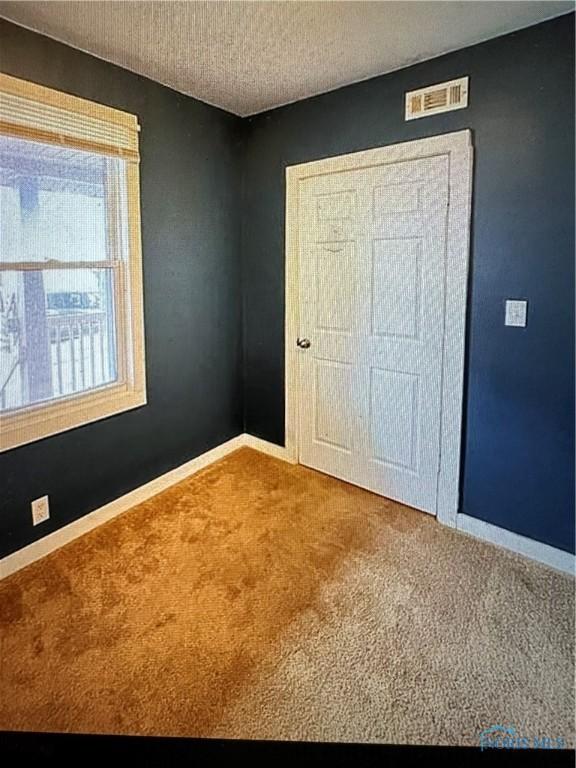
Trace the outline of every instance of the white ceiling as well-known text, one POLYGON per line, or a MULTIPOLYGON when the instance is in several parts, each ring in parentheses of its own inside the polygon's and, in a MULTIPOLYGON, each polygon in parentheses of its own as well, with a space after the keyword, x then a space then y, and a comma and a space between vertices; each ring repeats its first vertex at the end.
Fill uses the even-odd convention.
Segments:
POLYGON ((139 0, 78 2, 74 0, 27 1, 0 1, 0 15, 4 17, 238 115, 246 116, 384 73, 530 25, 574 9, 574 3, 536 0, 440 2, 405 1, 351 2, 289 0, 281 2, 139 0))

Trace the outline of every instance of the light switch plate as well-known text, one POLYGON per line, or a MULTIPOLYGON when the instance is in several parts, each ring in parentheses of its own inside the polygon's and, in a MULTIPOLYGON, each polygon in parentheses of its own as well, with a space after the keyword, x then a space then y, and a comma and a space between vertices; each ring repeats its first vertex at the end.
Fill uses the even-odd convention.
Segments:
POLYGON ((505 313, 505 326, 522 327, 526 327, 527 321, 527 300, 506 300, 505 313))

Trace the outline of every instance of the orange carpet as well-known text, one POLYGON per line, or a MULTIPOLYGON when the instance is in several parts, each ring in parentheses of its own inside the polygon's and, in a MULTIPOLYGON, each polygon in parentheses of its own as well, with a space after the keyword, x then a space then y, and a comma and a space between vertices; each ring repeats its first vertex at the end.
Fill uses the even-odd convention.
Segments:
POLYGON ((302 467, 289 465, 248 449, 244 448, 0 583, 0 729, 170 735, 373 740, 424 743, 477 743, 478 729, 504 718, 518 727, 573 742, 573 583, 571 579, 444 528, 426 515, 302 467))

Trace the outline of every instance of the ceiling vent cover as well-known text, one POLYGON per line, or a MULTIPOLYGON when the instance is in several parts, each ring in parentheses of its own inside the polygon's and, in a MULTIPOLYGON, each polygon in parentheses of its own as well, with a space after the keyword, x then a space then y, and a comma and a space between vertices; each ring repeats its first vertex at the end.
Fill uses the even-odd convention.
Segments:
POLYGON ((405 110, 405 119, 409 120, 468 107, 468 89, 469 77, 449 81, 406 93, 405 110))

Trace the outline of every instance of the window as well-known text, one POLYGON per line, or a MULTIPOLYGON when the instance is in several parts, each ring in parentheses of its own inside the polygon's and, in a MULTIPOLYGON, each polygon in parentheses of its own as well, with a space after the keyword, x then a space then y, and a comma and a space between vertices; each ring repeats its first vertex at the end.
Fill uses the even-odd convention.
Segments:
POLYGON ((6 450, 146 403, 144 359, 138 163, 138 125, 135 116, 6 76, 0 74, 0 450, 6 450))

